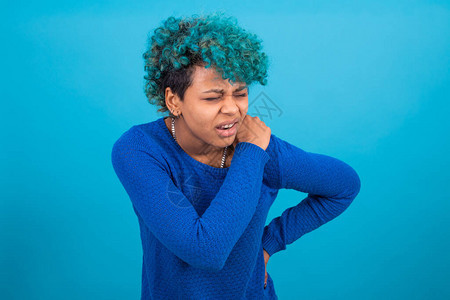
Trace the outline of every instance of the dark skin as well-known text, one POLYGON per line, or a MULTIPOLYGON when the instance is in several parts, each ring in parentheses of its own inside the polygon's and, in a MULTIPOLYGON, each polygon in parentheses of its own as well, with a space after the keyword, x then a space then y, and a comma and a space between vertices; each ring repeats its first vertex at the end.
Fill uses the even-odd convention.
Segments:
POLYGON ((267 274, 267 264, 270 257, 270 255, 265 251, 267 250, 263 249, 264 256, 265 266, 265 278, 264 282, 266 287, 268 275, 267 274))
MULTIPOLYGON (((214 128, 220 123, 237 118, 239 119, 239 123, 235 125, 239 128, 247 112, 248 106, 248 96, 247 89, 240 89, 245 86, 245 83, 234 83, 233 85, 227 80, 223 80, 219 74, 217 74, 213 68, 207 68, 196 66, 193 75, 193 80, 192 85, 187 88, 185 92, 183 102, 180 97, 172 92, 170 88, 166 88, 165 92, 166 106, 177 115, 182 114, 181 118, 176 118, 175 127, 178 142, 185 152, 195 159, 203 163, 216 167, 220 167, 224 147, 228 146, 225 168, 230 166, 234 151, 234 147, 237 144, 236 135, 228 137, 220 137, 214 128), (222 93, 214 92, 205 92, 213 89, 222 91, 222 93)), ((169 129, 171 129, 171 118, 166 118, 165 121, 169 129)))
MULTIPOLYGON (((223 78, 212 68, 207 68, 196 66, 193 75, 193 83, 186 90, 183 101, 167 87, 165 91, 166 107, 176 115, 182 114, 182 117, 175 119, 175 130, 178 144, 185 152, 196 160, 214 167, 220 167, 224 147, 228 146, 227 155, 224 167, 229 167, 234 153, 234 149, 238 142, 250 142, 265 150, 269 144, 271 131, 259 118, 247 115, 248 107, 248 90, 245 83, 237 82, 233 84, 223 78), (238 118, 238 123, 236 123, 237 133, 228 137, 220 137, 214 128, 220 123, 238 118)), ((270 255, 263 249, 265 265, 265 285, 267 282, 267 265, 270 255)), ((171 118, 165 118, 166 127, 171 131, 171 118)))

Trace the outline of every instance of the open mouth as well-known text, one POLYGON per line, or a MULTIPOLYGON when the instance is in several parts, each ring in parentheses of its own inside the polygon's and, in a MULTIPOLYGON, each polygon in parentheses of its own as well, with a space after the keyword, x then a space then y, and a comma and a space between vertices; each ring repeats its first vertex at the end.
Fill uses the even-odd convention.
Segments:
POLYGON ((228 130, 234 127, 236 123, 233 123, 230 127, 230 125, 223 126, 221 127, 217 127, 217 129, 224 130, 228 130))
POLYGON ((234 124, 230 127, 228 126, 216 127, 216 129, 221 136, 225 136, 225 137, 233 135, 236 133, 237 121, 236 123, 232 123, 234 124))

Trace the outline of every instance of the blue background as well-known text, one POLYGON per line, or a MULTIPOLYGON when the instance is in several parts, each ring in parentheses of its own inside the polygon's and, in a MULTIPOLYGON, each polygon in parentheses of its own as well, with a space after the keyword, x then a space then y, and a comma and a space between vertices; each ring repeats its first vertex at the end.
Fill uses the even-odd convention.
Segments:
MULTIPOLYGON (((1 22, 2 42, 1 51, 1 191, 1 294, 3 299, 140 299, 142 253, 138 224, 129 199, 114 172, 110 160, 112 144, 129 127, 161 117, 143 94, 143 58, 147 35, 167 17, 222 10, 237 17, 241 26, 259 35, 271 62, 267 87, 256 86, 250 92, 249 102, 262 91, 282 112, 263 120, 279 137, 305 150, 334 156, 350 164, 359 173, 362 184, 360 194, 342 215, 296 241, 269 259, 268 267, 279 299, 448 299, 450 295, 450 198, 444 188, 450 181, 449 109, 450 91, 450 4, 445 1, 345 1, 301 1, 268 1, 212 3, 197 1, 140 1, 127 4, 123 1, 10 1, 2 3, 1 22)), ((304 193, 282 189, 270 212, 267 222, 304 198, 304 193)))

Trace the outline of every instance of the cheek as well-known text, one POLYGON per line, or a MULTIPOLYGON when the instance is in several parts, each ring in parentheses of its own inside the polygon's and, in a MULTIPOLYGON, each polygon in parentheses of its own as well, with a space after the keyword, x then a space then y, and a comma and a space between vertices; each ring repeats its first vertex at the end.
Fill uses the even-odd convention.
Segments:
POLYGON ((205 112, 201 113, 203 114, 196 115, 198 116, 194 119, 196 126, 196 131, 200 134, 204 134, 205 136, 203 137, 206 137, 211 134, 211 131, 214 130, 215 125, 215 121, 214 114, 205 114, 205 112))
POLYGON ((239 104, 239 108, 242 115, 243 116, 247 114, 248 108, 248 101, 244 101, 246 102, 239 104))
POLYGON ((238 106, 244 110, 244 109, 247 110, 248 108, 249 102, 248 95, 245 100, 244 98, 243 100, 238 102, 238 106))

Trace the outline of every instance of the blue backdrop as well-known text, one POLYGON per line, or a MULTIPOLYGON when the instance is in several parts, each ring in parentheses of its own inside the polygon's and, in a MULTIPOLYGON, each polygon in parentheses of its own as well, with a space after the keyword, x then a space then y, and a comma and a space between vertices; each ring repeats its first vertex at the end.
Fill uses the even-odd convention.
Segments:
MULTIPOLYGON (((300 5, 289 1, 228 1, 224 4, 201 1, 137 1, 127 5, 125 1, 43 1, 36 2, 12 1, 3 5, 1 16, 2 47, 1 104, 1 191, 1 299, 140 299, 142 251, 137 220, 128 197, 112 169, 110 155, 113 142, 132 125, 151 121, 162 116, 148 103, 143 92, 143 58, 147 35, 170 15, 178 16, 221 10, 237 17, 241 25, 260 36, 271 62, 267 87, 256 86, 249 92, 250 114, 257 115, 280 137, 305 150, 330 155, 345 161, 359 173, 362 184, 360 194, 342 215, 296 241, 269 259, 268 268, 280 299, 449 299, 450 295, 450 198, 444 188, 450 181, 449 137, 450 89, 450 8, 448 1, 398 1, 385 4, 381 1, 302 1, 300 5)), ((282 189, 270 212, 267 222, 304 198, 306 194, 282 189)))

